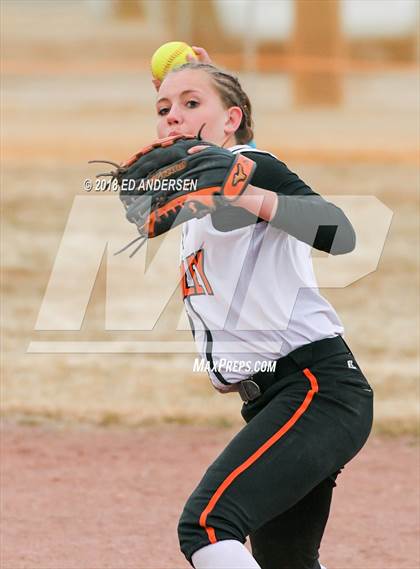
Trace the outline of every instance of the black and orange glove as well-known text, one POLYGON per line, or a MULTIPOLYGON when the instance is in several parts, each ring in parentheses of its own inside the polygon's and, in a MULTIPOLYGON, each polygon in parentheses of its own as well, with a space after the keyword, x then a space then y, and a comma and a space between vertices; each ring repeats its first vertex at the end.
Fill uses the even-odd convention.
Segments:
POLYGON ((243 193, 249 183, 256 166, 253 161, 240 154, 234 155, 228 150, 202 140, 198 137, 179 135, 158 140, 154 143, 145 147, 111 173, 111 183, 116 180, 120 189, 120 198, 124 205, 127 219, 136 225, 140 235, 146 238, 156 237, 189 220, 201 217, 233 202, 243 193), (187 152, 195 147, 204 147, 195 153, 187 152))

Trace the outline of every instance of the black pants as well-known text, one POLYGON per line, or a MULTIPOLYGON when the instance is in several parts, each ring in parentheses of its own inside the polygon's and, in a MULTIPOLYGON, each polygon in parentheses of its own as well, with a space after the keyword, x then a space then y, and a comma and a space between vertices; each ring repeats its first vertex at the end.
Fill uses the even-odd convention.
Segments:
POLYGON ((247 423, 210 467, 186 504, 178 528, 181 549, 190 563, 192 554, 203 547, 221 540, 234 539, 243 542, 250 536, 254 556, 263 569, 318 569, 318 550, 328 515, 335 478, 340 469, 362 448, 370 432, 372 422, 373 392, 345 343, 340 353, 319 359, 333 340, 324 340, 295 350, 287 357, 288 371, 291 363, 297 368, 291 373, 278 379, 257 399, 243 406, 242 413, 247 423))
POLYGON ((250 538, 253 555, 263 569, 293 569, 302 568, 319 569, 318 552, 329 514, 333 488, 335 485, 336 473, 319 484, 296 504, 289 509, 250 534, 250 538))

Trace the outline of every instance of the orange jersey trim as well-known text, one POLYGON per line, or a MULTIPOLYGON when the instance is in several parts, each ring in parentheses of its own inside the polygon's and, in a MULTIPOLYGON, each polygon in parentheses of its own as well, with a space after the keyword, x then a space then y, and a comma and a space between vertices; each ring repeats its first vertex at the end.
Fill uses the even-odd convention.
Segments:
POLYGON ((216 543, 217 541, 214 528, 207 526, 207 518, 214 508, 220 498, 225 491, 239 475, 249 468, 253 464, 286 433, 289 431, 308 408, 314 396, 318 391, 318 383, 316 378, 307 367, 302 371, 309 381, 311 386, 310 390, 307 393, 303 402, 288 421, 256 451, 252 455, 233 471, 229 475, 220 485, 215 492, 200 516, 199 522, 200 526, 204 528, 208 536, 210 543, 216 543))
POLYGON ((209 282, 206 276, 204 268, 204 253, 203 249, 201 249, 196 252, 195 256, 196 264, 195 266, 202 280, 206 290, 207 295, 212 295, 214 294, 209 282))

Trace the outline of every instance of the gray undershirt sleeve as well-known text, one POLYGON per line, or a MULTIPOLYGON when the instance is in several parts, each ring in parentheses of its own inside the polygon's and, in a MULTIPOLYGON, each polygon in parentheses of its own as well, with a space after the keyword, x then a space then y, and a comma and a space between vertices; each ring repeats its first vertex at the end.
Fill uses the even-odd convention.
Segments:
POLYGON ((278 194, 278 205, 277 210, 270 224, 315 248, 334 255, 345 254, 355 249, 356 240, 355 233, 350 222, 341 209, 316 194, 309 195, 290 196, 278 194))

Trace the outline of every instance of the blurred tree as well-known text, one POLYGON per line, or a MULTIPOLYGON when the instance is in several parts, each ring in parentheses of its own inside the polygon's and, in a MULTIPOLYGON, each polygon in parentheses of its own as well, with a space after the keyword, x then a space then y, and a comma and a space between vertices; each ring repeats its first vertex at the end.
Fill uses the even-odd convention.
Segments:
POLYGON ((120 19, 135 19, 144 17, 144 7, 143 0, 113 0, 112 4, 113 12, 114 16, 120 19))
POLYGON ((221 22, 219 16, 214 0, 199 0, 191 3, 192 29, 191 27, 192 37, 191 41, 193 45, 204 46, 210 52, 230 52, 238 50, 238 41, 228 35, 221 22))
POLYGON ((297 105, 317 104, 328 105, 340 104, 342 98, 341 75, 337 66, 338 62, 333 59, 342 56, 343 48, 343 42, 340 18, 340 0, 295 0, 295 22, 294 37, 292 43, 292 54, 298 57, 298 69, 294 74, 294 83, 295 101, 297 105), (310 58, 313 58, 313 71, 309 68, 311 64, 310 58), (329 69, 327 60, 331 60, 331 65, 329 69), (325 58, 325 62, 321 61, 325 58))

